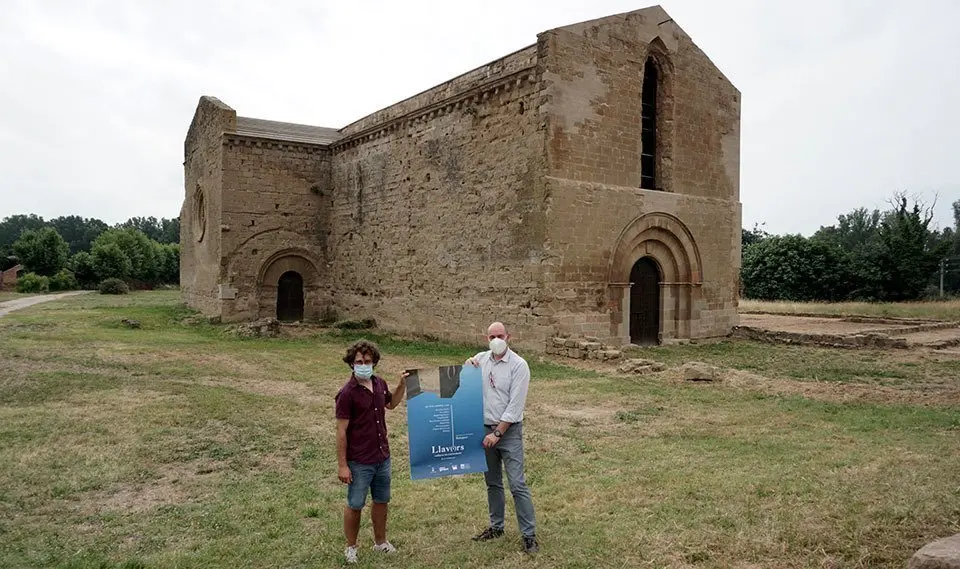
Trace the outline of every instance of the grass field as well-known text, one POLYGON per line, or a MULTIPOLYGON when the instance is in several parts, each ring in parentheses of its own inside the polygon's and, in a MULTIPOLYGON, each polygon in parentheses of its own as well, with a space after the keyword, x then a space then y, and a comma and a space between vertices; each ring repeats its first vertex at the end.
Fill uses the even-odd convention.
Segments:
POLYGON ((13 300, 19 298, 24 298, 32 295, 31 294, 12 292, 14 291, 0 291, 0 302, 4 302, 9 300, 13 300))
MULTIPOLYGON (((401 551, 395 558, 374 558, 368 518, 363 521, 360 567, 592 568, 597 567, 758 568, 843 567, 902 568, 915 550, 933 539, 960 532, 960 361, 911 352, 845 351, 733 341, 642 350, 642 355, 674 366, 693 359, 732 369, 721 384, 683 384, 675 369, 640 379, 531 359, 532 380, 526 419, 527 476, 537 509, 541 554, 529 560, 521 552, 511 505, 505 539, 481 545, 468 539, 486 523, 485 492, 481 476, 410 482, 403 407, 387 412, 395 469, 389 538, 401 551)), ((298 339, 240 340, 211 325, 183 325, 176 292, 151 292, 119 297, 88 295, 38 305, 0 319, 0 567, 120 568, 337 567, 343 563, 341 519, 345 490, 336 478, 332 397, 347 376, 341 352, 358 334, 325 333, 298 339), (141 330, 122 327, 124 317, 142 321, 141 330)), ((380 367, 393 384, 398 371, 412 366, 457 363, 480 348, 377 337, 385 356, 380 367)))
POLYGON ((817 314, 850 316, 855 315, 930 319, 960 321, 960 298, 941 301, 924 301, 891 303, 845 302, 831 303, 740 300, 739 307, 741 312, 769 312, 791 314, 817 314))

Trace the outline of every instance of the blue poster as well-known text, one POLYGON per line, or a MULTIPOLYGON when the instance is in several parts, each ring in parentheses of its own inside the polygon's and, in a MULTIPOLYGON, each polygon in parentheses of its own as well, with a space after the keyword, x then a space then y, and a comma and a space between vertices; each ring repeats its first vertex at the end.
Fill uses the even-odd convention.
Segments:
POLYGON ((408 430, 411 478, 415 480, 482 472, 487 470, 485 455, 482 443, 484 437, 482 387, 482 375, 478 367, 457 365, 428 369, 406 370, 409 374, 406 380, 408 430))

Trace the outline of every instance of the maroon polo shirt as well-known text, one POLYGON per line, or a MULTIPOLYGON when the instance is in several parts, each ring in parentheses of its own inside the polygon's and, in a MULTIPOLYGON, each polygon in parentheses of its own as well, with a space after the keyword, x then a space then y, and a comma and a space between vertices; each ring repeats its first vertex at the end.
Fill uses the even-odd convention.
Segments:
POLYGON ((375 374, 371 379, 372 391, 361 385, 352 374, 350 379, 335 396, 336 406, 336 418, 341 419, 349 419, 347 430, 347 460, 365 464, 377 464, 390 457, 385 418, 385 405, 390 403, 392 396, 385 381, 375 374))

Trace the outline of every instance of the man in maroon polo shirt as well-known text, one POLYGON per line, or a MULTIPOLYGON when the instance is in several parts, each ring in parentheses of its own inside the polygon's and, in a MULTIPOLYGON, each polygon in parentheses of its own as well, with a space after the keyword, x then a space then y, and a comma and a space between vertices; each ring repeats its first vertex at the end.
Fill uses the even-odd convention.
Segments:
POLYGON ((371 517, 374 531, 375 551, 394 554, 397 550, 386 538, 387 505, 390 500, 391 466, 384 409, 394 409, 403 399, 406 373, 402 374, 396 389, 392 393, 384 380, 372 372, 381 358, 375 343, 360 339, 348 348, 344 360, 352 369, 351 377, 336 395, 338 479, 348 485, 347 502, 344 512, 344 530, 347 542, 345 556, 348 563, 357 563, 357 542, 362 511, 368 491, 372 498, 371 517))

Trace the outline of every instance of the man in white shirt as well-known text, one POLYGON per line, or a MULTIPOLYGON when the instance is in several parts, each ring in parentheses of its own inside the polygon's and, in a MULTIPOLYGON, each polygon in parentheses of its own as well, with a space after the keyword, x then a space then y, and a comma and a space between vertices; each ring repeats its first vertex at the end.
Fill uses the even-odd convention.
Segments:
POLYGON ((535 531, 535 514, 530 491, 525 481, 522 427, 524 408, 530 380, 530 371, 526 361, 507 346, 510 336, 502 323, 494 322, 489 326, 487 337, 490 349, 479 353, 467 360, 466 365, 480 366, 483 381, 484 420, 486 436, 483 441, 488 469, 485 474, 490 522, 489 527, 473 538, 476 541, 484 541, 504 536, 505 498, 502 475, 505 468, 511 493, 514 500, 519 528, 523 536, 524 552, 536 553, 539 549, 535 531))

